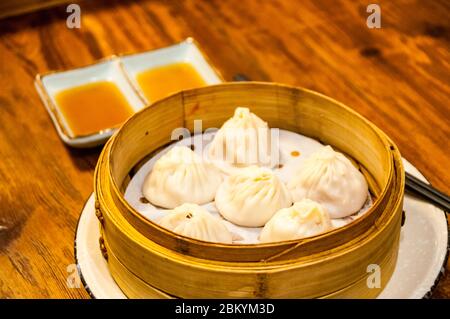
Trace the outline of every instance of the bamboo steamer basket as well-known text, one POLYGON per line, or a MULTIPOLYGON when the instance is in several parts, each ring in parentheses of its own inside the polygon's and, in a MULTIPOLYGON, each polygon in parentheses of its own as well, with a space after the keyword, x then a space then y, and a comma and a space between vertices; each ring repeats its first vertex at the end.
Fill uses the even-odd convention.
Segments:
POLYGON ((382 290, 393 272, 397 258, 404 188, 404 172, 399 151, 392 141, 380 130, 367 120, 341 103, 310 90, 270 83, 246 82, 223 84, 180 92, 157 102, 134 115, 122 127, 108 142, 101 154, 96 169, 94 181, 96 214, 100 221, 101 232, 100 247, 108 263, 112 276, 127 296, 134 298, 313 298, 376 297, 382 290), (195 120, 202 119, 202 128, 220 127, 232 114, 236 106, 249 106, 251 110, 274 127, 300 133, 331 145, 351 158, 358 166, 367 179, 374 203, 368 212, 348 225, 323 234, 305 239, 266 244, 232 245, 211 243, 188 238, 169 231, 146 219, 131 207, 124 198, 124 191, 134 172, 156 151, 169 144, 173 129, 184 127, 193 132, 195 120), (372 263, 379 266, 381 285, 377 288, 369 288, 367 282, 371 274, 367 269, 372 263))

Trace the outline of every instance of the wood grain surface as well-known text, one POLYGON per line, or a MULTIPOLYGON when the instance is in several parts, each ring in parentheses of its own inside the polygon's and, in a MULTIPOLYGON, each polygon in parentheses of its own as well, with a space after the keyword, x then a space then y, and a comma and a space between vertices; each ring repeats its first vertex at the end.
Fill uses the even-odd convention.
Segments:
MULTIPOLYGON (((215 65, 229 81, 235 73, 243 73, 256 80, 275 81, 314 89, 347 104, 372 121, 394 139, 403 155, 411 162, 437 187, 450 194, 450 160, 449 155, 450 115, 450 1, 378 1, 382 11, 381 29, 369 29, 366 25, 366 6, 373 1, 222 0, 150 1, 89 1, 81 2, 82 24, 80 29, 67 29, 65 6, 0 21, 0 298, 89 298, 83 288, 68 288, 66 281, 74 262, 73 240, 78 217, 85 201, 92 191, 93 171, 101 149, 75 150, 66 147, 59 139, 33 85, 35 74, 50 70, 76 67, 112 54, 143 51, 171 44, 190 36, 198 40, 215 65)), ((436 298, 450 298, 450 268, 446 264, 447 274, 440 281, 432 296, 436 298)))
POLYGON ((60 4, 65 3, 70 3, 70 0, 2 0, 0 3, 0 18, 8 17, 18 15, 24 13, 36 11, 40 9, 47 8, 60 4))

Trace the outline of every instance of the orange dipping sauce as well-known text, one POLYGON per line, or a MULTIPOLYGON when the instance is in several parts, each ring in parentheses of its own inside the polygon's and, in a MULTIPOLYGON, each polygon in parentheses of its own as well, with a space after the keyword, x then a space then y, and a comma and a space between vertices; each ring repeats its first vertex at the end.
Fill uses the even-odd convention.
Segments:
POLYGON ((190 63, 182 62, 162 66, 150 69, 137 74, 136 79, 146 98, 151 102, 158 100, 181 90, 201 87, 206 85, 205 81, 190 63))
POLYGON ((100 81, 87 84, 64 90, 58 93, 55 98, 57 104, 72 132, 75 136, 92 134, 93 133, 120 125, 132 115, 134 111, 115 83, 105 81, 100 81))

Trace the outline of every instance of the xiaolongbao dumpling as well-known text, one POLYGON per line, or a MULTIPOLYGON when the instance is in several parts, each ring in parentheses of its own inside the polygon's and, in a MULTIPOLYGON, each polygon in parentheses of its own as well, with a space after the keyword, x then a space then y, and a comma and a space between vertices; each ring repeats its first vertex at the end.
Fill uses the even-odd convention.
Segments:
POLYGON ((368 185, 364 177, 352 164, 349 159, 342 154, 333 150, 331 146, 326 146, 306 159, 298 171, 288 183, 293 199, 296 202, 306 198, 319 202, 326 210, 330 214, 331 218, 342 218, 353 214, 359 211, 363 206, 368 197, 368 185))
POLYGON ((204 204, 213 200, 217 189, 222 181, 222 176, 219 170, 210 163, 202 161, 201 157, 194 153, 191 149, 184 146, 176 146, 158 160, 150 173, 145 179, 142 190, 143 194, 152 204, 166 208, 174 208, 184 203, 189 202, 197 204, 204 204))
POLYGON ((272 217, 275 212, 292 204, 291 197, 286 187, 270 169, 253 166, 245 169, 234 175, 227 177, 224 182, 220 185, 215 198, 215 203, 222 216, 233 223, 241 226, 254 227, 258 227, 262 226, 272 217))
POLYGON ((167 212, 167 214, 158 221, 158 224, 178 234, 200 240, 212 242, 231 244, 232 242, 232 235, 220 218, 214 216, 202 207, 195 204, 187 203, 177 207, 173 210, 167 212))
POLYGON ((213 141, 209 144, 208 157, 215 161, 215 164, 227 173, 235 173, 236 169, 253 165, 272 167, 276 164, 277 159, 271 153, 271 132, 267 123, 244 107, 239 107, 235 109, 234 116, 226 121, 215 135, 213 141))
POLYGON ((328 214, 320 204, 314 201, 308 199, 304 199, 299 202, 295 202, 293 206, 279 210, 265 225, 260 234, 260 241, 264 243, 299 239, 316 235, 326 232, 332 228, 330 217, 328 214))

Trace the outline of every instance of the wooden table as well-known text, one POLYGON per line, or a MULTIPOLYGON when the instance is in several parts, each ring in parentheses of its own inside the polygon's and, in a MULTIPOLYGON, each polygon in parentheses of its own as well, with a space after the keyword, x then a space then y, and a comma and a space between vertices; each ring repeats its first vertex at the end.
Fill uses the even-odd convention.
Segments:
MULTIPOLYGON (((143 51, 171 44, 190 36, 199 41, 213 62, 229 81, 235 73, 243 73, 256 80, 281 82, 317 90, 349 105, 372 121, 394 139, 404 156, 411 162, 437 187, 450 194, 449 146, 450 126, 450 50, 449 1, 378 1, 382 11, 381 29, 369 29, 366 25, 366 6, 373 1, 296 1, 292 0, 262 1, 233 0, 189 1, 139 1, 134 2, 92 1, 80 2, 82 14, 82 29, 67 29, 65 6, 23 16, 0 21, 0 297, 83 298, 89 297, 83 289, 69 289, 66 284, 67 267, 74 263, 73 238, 80 211, 93 189, 93 172, 100 149, 76 150, 65 147, 58 137, 33 85, 35 74, 50 70, 76 67, 112 54, 143 51)), ((447 273, 434 292, 433 297, 450 297, 450 277, 447 273)))

